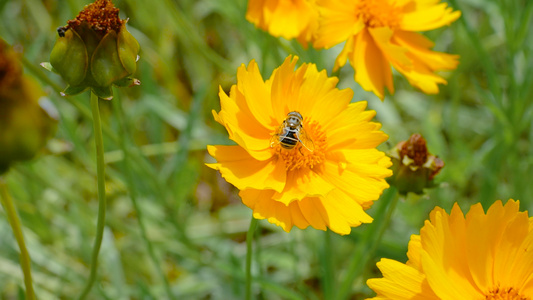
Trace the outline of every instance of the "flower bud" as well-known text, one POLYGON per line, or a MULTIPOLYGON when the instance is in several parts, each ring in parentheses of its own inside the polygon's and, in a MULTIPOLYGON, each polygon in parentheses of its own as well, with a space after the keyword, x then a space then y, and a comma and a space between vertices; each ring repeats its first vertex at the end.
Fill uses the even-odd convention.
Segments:
POLYGON ((432 155, 428 152, 425 139, 419 134, 413 134, 407 141, 403 141, 397 144, 390 152, 393 164, 392 168, 393 172, 393 176, 386 179, 389 183, 397 188, 400 193, 406 195, 409 191, 418 194, 422 194, 424 188, 430 188, 434 186, 434 178, 444 166, 444 162, 436 156, 432 155))
POLYGON ((15 161, 31 159, 40 150, 55 131, 57 123, 57 115, 53 107, 36 82, 22 74, 22 68, 19 63, 17 56, 4 41, 0 39, 0 174, 6 172, 10 164, 15 161))
POLYGON ((111 100, 113 96, 111 85, 128 86, 141 84, 138 80, 131 77, 135 71, 140 47, 137 41, 126 29, 127 20, 121 20, 118 15, 120 10, 114 6, 110 0, 96 0, 95 2, 86 6, 75 19, 68 21, 66 26, 58 28, 58 38, 50 56, 50 64, 42 63, 43 67, 60 74, 69 85, 61 95, 68 95, 77 94, 89 88, 100 98, 111 100))

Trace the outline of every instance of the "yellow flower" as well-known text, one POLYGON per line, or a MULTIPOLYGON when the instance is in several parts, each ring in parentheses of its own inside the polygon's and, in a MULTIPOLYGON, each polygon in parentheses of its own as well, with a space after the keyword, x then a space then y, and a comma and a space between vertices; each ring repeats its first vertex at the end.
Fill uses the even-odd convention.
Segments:
POLYGON ((449 216, 442 208, 436 207, 430 215, 430 220, 426 222, 419 235, 413 235, 409 244, 408 262, 404 264, 390 259, 383 259, 377 264, 385 278, 367 280, 368 285, 379 294, 374 299, 485 299, 531 300, 533 296, 533 217, 529 218, 527 212, 519 212, 519 201, 509 200, 504 207, 501 201, 496 201, 485 214, 480 203, 472 206, 465 218, 459 206, 455 204, 449 216))
POLYGON ((278 37, 282 37, 289 40, 295 38, 305 47, 313 39, 313 35, 318 26, 318 11, 314 0, 249 0, 246 19, 261 29, 267 31, 272 35, 278 37))
POLYGON ((388 185, 384 179, 393 173, 387 168, 391 165, 391 160, 375 148, 388 138, 380 129, 381 125, 369 121, 375 116, 375 111, 365 111, 366 102, 349 103, 354 95, 351 89, 340 90, 335 87, 338 81, 336 77, 328 78, 325 70, 319 72, 314 64, 304 64, 295 70, 297 59, 289 56, 281 66, 274 71, 270 79, 263 81, 256 62, 252 60, 247 69, 243 64, 237 71, 237 85, 232 85, 229 96, 220 89, 221 110, 218 114, 213 111, 216 120, 226 127, 230 138, 238 144, 234 146, 208 146, 208 151, 219 162, 207 165, 220 171, 224 178, 239 189, 243 203, 252 209, 254 218, 263 219, 282 227, 287 233, 294 226, 303 229, 310 225, 314 228, 324 230, 328 227, 339 234, 349 234, 352 227, 373 221, 365 212, 388 185), (295 131, 283 133, 284 124, 292 130, 300 130, 300 141, 290 138, 296 136, 295 131), (292 123, 297 112, 301 115, 303 130, 292 123))
POLYGON ((446 80, 433 73, 438 70, 451 70, 456 68, 458 56, 432 51, 433 43, 422 35, 415 32, 435 29, 449 24, 461 16, 459 11, 453 12, 446 3, 442 3, 438 0, 318 0, 317 4, 320 12, 319 27, 314 45, 317 48, 329 48, 346 41, 344 48, 336 60, 334 70, 344 65, 348 58, 355 71, 355 79, 365 90, 374 92, 382 101, 384 97, 384 87, 386 86, 390 93, 394 92, 391 68, 391 64, 398 71, 407 77, 410 83, 428 94, 438 93, 438 83, 446 84, 446 80))

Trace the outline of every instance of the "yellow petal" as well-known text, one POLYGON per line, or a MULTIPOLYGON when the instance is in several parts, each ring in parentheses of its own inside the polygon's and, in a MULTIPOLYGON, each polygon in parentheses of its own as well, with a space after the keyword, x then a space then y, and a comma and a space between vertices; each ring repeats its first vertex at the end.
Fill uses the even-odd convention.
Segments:
POLYGON ((255 158, 259 160, 266 160, 271 158, 272 154, 270 150, 270 145, 271 131, 263 126, 253 116, 243 103, 245 101, 234 87, 230 92, 231 98, 220 89, 219 95, 221 103, 221 110, 218 114, 214 113, 215 119, 220 123, 225 126, 231 139, 244 148, 255 158))
POLYGON ((386 86, 392 94, 394 90, 392 83, 392 73, 389 62, 386 59, 383 54, 377 46, 366 28, 357 35, 357 38, 355 44, 355 50, 351 59, 351 63, 355 70, 355 81, 359 83, 365 90, 374 92, 380 99, 384 100, 384 86, 386 86))
POLYGON ((265 190, 245 189, 246 190, 241 190, 239 194, 242 199, 243 203, 252 209, 254 218, 259 219, 267 219, 269 222, 281 227, 286 231, 289 232, 294 224, 301 229, 306 228, 309 224, 302 214, 299 207, 295 202, 288 206, 285 205, 277 201, 272 200, 272 198, 274 191, 265 190))
POLYGON ((357 17, 357 2, 353 1, 337 1, 325 0, 317 2, 319 9, 320 16, 319 23, 319 28, 317 31, 317 37, 314 43, 314 48, 329 48, 345 41, 356 34, 366 26, 361 19, 357 17))
POLYGON ((318 198, 305 198, 304 200, 292 202, 299 207, 302 214, 306 220, 313 228, 321 230, 327 230, 327 224, 329 223, 329 219, 323 205, 322 201, 318 198))
POLYGON ((396 31, 393 37, 393 42, 404 48, 408 51, 410 58, 417 60, 417 64, 425 65, 428 69, 433 71, 438 70, 452 70, 456 68, 458 64, 458 55, 454 55, 428 50, 433 47, 434 43, 422 35, 417 33, 404 31, 396 31))
MULTIPOLYGON (((443 265, 433 260, 430 254, 424 251, 423 251, 421 256, 422 260, 422 263, 427 280, 432 290, 438 297, 438 299, 446 300, 469 299, 482 299, 486 297, 480 292, 475 290, 475 287, 469 285, 465 282, 455 281, 450 278, 450 272, 446 272, 450 265, 443 265)), ((451 262, 450 261, 451 265, 456 265, 451 262)))
MULTIPOLYGON (((459 11, 452 12, 452 9, 447 7, 447 3, 443 3, 436 5, 427 5, 419 6, 418 9, 405 13, 400 24, 400 29, 408 31, 425 31, 435 29, 450 24, 461 16, 461 12, 459 11)), ((437 3, 441 1, 433 1, 437 3)))
POLYGON ((408 260, 406 264, 420 271, 423 271, 421 263, 421 251, 422 249, 420 235, 413 235, 415 234, 411 235, 410 240, 408 244, 408 249, 407 256, 409 260, 408 260))
POLYGON ((335 72, 340 68, 344 66, 346 62, 349 57, 353 57, 355 38, 353 35, 352 37, 348 38, 343 48, 343 49, 337 57, 334 65, 333 72, 335 72))
POLYGON ((349 234, 351 231, 351 227, 355 227, 361 225, 361 223, 371 223, 373 219, 365 212, 362 206, 351 197, 337 188, 325 196, 322 201, 324 207, 329 217, 328 227, 335 232, 342 235, 349 234))
MULTIPOLYGON (((391 41, 393 34, 396 35, 395 31, 387 27, 380 27, 376 28, 369 28, 368 30, 374 41, 384 55, 388 61, 394 64, 399 64, 409 66, 411 63, 410 59, 406 56, 407 49, 397 45, 393 44, 391 41)), ((386 84, 390 91, 392 88, 392 77, 389 83, 386 84)))
POLYGON ((346 170, 339 172, 338 164, 328 161, 324 162, 324 168, 323 177, 329 182, 334 185, 342 191, 349 195, 360 204, 370 202, 378 199, 384 189, 388 187, 388 185, 383 178, 378 178, 362 175, 350 170, 346 170))
POLYGON ((428 41, 420 35, 415 33, 401 32, 397 32, 394 37, 394 42, 409 50, 407 54, 413 64, 409 66, 393 63, 394 67, 401 73, 406 76, 411 84, 419 88, 426 93, 431 94, 439 93, 438 84, 447 84, 446 80, 441 77, 433 73, 438 70, 450 70, 456 68, 458 56, 437 52, 431 51, 426 48, 428 41))
MULTIPOLYGON (((422 229, 420 234, 422 243, 421 262, 429 283, 435 293, 444 299, 454 299, 461 293, 465 299, 474 299, 480 292, 477 286, 472 279, 470 272, 471 268, 470 261, 464 253, 468 250, 460 248, 464 243, 456 242, 457 237, 461 238, 461 235, 453 232, 449 217, 443 209, 437 207, 432 212, 430 216, 431 222, 427 221, 422 229)), ((459 210, 458 205, 454 210, 459 210)))
POLYGON ((237 88, 243 95, 249 109, 255 119, 264 126, 267 126, 272 123, 274 116, 272 108, 271 91, 265 83, 260 73, 256 62, 253 59, 249 64, 247 69, 243 64, 238 70, 237 75, 237 82, 238 80, 237 88))
POLYGON ((378 293, 383 299, 408 300, 423 300, 440 299, 433 293, 425 279, 424 274, 413 268, 396 261, 388 259, 380 259, 382 260, 376 264, 383 274, 383 278, 375 279, 369 279, 367 282, 368 286, 378 293))
POLYGON ((335 188, 335 187, 326 181, 319 175, 312 170, 305 168, 296 170, 288 171, 285 187, 282 191, 274 194, 273 199, 287 205, 293 201, 300 200, 307 197, 316 197, 327 194, 335 188))
POLYGON ((207 164, 207 166, 220 171, 222 176, 229 182, 239 189, 253 188, 260 189, 271 189, 277 191, 282 191, 285 185, 286 177, 284 161, 274 158, 264 161, 259 161, 250 156, 241 146, 208 146, 208 151, 210 155, 217 159, 218 163, 207 164))

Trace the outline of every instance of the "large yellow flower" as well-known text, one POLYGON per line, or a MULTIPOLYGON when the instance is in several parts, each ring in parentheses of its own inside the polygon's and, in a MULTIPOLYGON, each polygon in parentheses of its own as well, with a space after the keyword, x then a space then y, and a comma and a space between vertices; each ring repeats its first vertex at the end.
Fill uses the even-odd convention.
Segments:
MULTIPOLYGON (((218 170, 226 180, 238 188, 243 202, 253 210, 253 216, 258 219, 266 219, 288 231, 294 226, 303 229, 310 225, 315 228, 324 230, 328 227, 339 234, 349 234, 352 227, 373 221, 365 212, 388 185, 384 179, 393 173, 387 168, 391 165, 391 160, 375 148, 388 138, 380 129, 381 125, 369 121, 375 116, 375 111, 365 111, 366 102, 350 103, 353 93, 350 89, 340 90, 336 88, 337 78, 329 78, 324 70, 319 72, 314 64, 304 64, 295 70, 297 59, 289 56, 281 66, 274 71, 270 79, 264 81, 260 74, 256 62, 252 60, 247 68, 243 65, 237 70, 237 85, 232 85, 229 96, 220 89, 221 110, 218 114, 213 111, 216 120, 226 127, 230 138, 238 144, 234 146, 208 146, 208 151, 219 162, 207 165, 218 170), (299 112, 303 119, 303 129, 311 142, 307 142, 307 149, 302 143, 288 138, 282 143, 276 135, 290 112, 299 112), (295 145, 292 149, 284 149, 291 142, 295 145)), ((303 132, 300 140, 305 140, 303 132)))
POLYGON ((339 43, 346 42, 335 63, 335 70, 344 65, 348 58, 355 71, 355 80, 366 90, 374 92, 379 98, 384 99, 384 87, 386 86, 390 93, 394 92, 391 68, 391 63, 396 70, 405 75, 411 84, 430 94, 438 93, 438 84, 447 82, 442 78, 433 73, 438 70, 451 70, 456 68, 458 56, 428 50, 435 44, 417 32, 435 29, 451 23, 461 15, 459 11, 454 11, 439 0, 318 0, 320 16, 318 29, 314 48, 329 48, 339 43))
POLYGON ((430 220, 426 222, 419 235, 413 235, 409 244, 408 256, 409 260, 406 264, 384 258, 377 264, 385 278, 367 280, 368 285, 379 294, 374 299, 448 299, 529 300, 533 299, 533 217, 529 218, 527 212, 519 212, 519 201, 509 200, 504 207, 501 201, 495 202, 485 214, 480 204, 473 205, 465 218, 457 203, 453 208, 450 215, 437 206, 430 215, 430 220))
POLYGON ((309 42, 313 40, 313 36, 318 26, 318 11, 314 0, 249 0, 246 19, 261 29, 267 31, 272 35, 278 37, 283 37, 289 40, 295 38, 304 46, 309 42))

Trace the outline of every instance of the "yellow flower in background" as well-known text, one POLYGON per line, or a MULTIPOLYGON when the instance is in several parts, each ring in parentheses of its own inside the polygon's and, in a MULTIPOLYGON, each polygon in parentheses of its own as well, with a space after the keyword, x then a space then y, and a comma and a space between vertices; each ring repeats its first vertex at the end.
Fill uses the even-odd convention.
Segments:
POLYGON ((383 259, 377 264, 385 278, 371 279, 366 282, 378 295, 375 299, 486 299, 495 300, 499 299, 518 300, 533 299, 533 217, 529 218, 527 212, 519 212, 519 201, 509 200, 504 207, 501 201, 496 201, 485 214, 481 204, 473 205, 465 218, 459 206, 455 204, 449 216, 442 208, 437 207, 430 213, 430 220, 426 222, 419 235, 411 236, 408 253, 409 261, 405 264, 389 259, 383 259))
POLYGON ((267 31, 272 35, 276 37, 282 37, 288 40, 295 38, 305 47, 307 43, 313 40, 313 35, 318 26, 318 11, 314 0, 249 0, 246 19, 261 29, 267 31))
POLYGON ((388 138, 380 129, 381 125, 369 121, 375 116, 375 111, 366 111, 366 102, 350 103, 354 93, 351 89, 340 90, 335 87, 338 81, 336 77, 328 78, 325 70, 319 72, 314 64, 304 64, 295 70, 297 59, 289 56, 281 66, 274 71, 270 79, 263 81, 256 62, 252 60, 247 68, 243 65, 238 69, 237 84, 232 86, 229 95, 220 89, 221 109, 219 113, 213 112, 216 120, 226 127, 230 138, 238 144, 234 146, 208 146, 208 151, 218 162, 207 165, 220 171, 224 178, 239 189, 243 203, 252 209, 254 218, 263 219, 282 227, 287 233, 294 225, 302 229, 310 226, 323 230, 329 229, 340 234, 349 234, 352 227, 373 221, 365 212, 388 186, 384 178, 393 174, 388 168, 391 164, 390 159, 375 148, 388 138))
POLYGON ((429 50, 435 45, 431 41, 417 32, 435 29, 449 24, 459 18, 461 12, 453 10, 439 0, 317 0, 320 14, 319 27, 314 45, 315 48, 329 48, 345 41, 344 47, 336 60, 334 70, 345 65, 347 58, 355 70, 355 79, 365 90, 374 92, 379 98, 384 99, 384 86, 388 89, 390 93, 394 93, 391 65, 399 72, 406 76, 411 85, 418 87, 424 92, 430 94, 438 93, 438 84, 447 84, 446 80, 434 73, 439 70, 451 70, 456 69, 458 56, 429 50))

